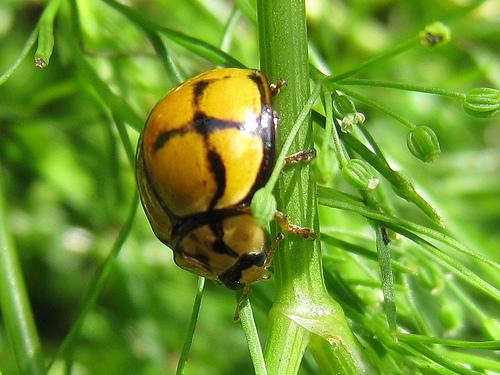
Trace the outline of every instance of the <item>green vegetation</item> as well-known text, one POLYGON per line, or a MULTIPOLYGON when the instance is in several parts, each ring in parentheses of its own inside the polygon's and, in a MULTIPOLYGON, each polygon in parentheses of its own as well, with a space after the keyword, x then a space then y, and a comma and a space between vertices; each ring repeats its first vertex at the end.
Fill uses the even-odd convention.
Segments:
POLYGON ((475 374, 500 373, 498 354, 500 347, 500 255, 500 134, 499 5, 494 1, 356 1, 304 0, 173 1, 61 0, 37 1, 10 0, 0 4, 0 372, 4 374, 162 374, 414 374, 475 374), (274 100, 281 120, 278 130, 278 164, 267 186, 257 193, 251 206, 260 223, 276 235, 277 227, 270 219, 275 204, 295 224, 312 227, 321 237, 313 242, 287 235, 274 256, 271 281, 257 283, 240 310, 241 324, 232 321, 237 295, 180 269, 172 262, 172 253, 155 238, 138 202, 134 177, 135 144, 151 107, 172 87, 187 78, 217 66, 260 67, 274 83, 284 78, 288 84, 274 100), (280 169, 285 155, 314 146, 318 153, 313 162, 280 169))

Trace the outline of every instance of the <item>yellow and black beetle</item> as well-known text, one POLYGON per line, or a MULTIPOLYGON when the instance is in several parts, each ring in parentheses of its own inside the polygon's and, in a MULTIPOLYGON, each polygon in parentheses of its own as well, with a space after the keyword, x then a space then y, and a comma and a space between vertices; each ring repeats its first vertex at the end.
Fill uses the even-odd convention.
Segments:
POLYGON ((256 70, 232 68, 223 68, 206 72, 187 81, 169 92, 152 110, 140 139, 137 152, 137 179, 142 203, 153 230, 157 237, 174 251, 174 259, 177 265, 185 269, 220 283, 231 289, 237 290, 246 287, 253 282, 267 277, 270 257, 266 250, 266 232, 252 220, 249 205, 255 191, 264 185, 269 178, 274 165, 275 149, 275 130, 278 118, 272 106, 272 95, 280 89, 270 84, 262 72, 256 70))

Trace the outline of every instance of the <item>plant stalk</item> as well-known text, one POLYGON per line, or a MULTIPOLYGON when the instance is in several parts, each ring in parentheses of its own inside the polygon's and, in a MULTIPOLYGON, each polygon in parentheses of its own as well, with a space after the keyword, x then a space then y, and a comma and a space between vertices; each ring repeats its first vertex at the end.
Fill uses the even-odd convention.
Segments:
MULTIPOLYGON (((312 337, 318 337, 333 347, 340 347, 350 354, 338 360, 347 362, 335 367, 358 370, 348 374, 363 373, 359 352, 340 306, 328 294, 324 284, 319 240, 313 241, 287 234, 274 259, 277 293, 276 300, 270 312, 269 336, 266 344, 265 357, 268 373, 293 375, 298 372, 304 352, 312 337)), ((257 0, 261 68, 272 82, 286 80, 287 86, 275 97, 274 106, 280 117, 277 133, 277 150, 281 149, 297 118, 310 96, 309 73, 305 7, 304 0, 257 0)), ((308 164, 300 164, 283 172, 275 192, 279 209, 285 213, 292 224, 310 228, 319 234, 319 224, 317 212, 316 187, 308 164)), ((309 115, 299 130, 291 147, 290 153, 313 148, 313 138, 311 122, 309 115)))

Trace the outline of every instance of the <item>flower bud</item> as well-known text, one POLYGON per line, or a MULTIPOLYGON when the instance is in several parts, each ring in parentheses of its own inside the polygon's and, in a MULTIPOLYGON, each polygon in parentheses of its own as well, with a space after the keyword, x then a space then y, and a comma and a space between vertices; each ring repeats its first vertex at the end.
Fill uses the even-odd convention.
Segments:
POLYGON ((333 180, 338 171, 338 162, 336 157, 333 151, 326 141, 323 145, 318 148, 317 154, 315 158, 312 162, 312 171, 318 183, 323 184, 327 184, 333 180))
POLYGON ((342 132, 346 133, 350 133, 354 125, 360 125, 364 123, 365 119, 365 117, 363 113, 357 112, 353 112, 355 113, 350 113, 345 116, 342 120, 340 126, 342 132))
POLYGON ((269 232, 270 232, 270 228, 269 223, 273 218, 275 214, 277 206, 276 200, 273 194, 265 188, 262 188, 256 191, 251 201, 251 209, 253 217, 256 223, 269 232))
POLYGON ((356 112, 356 108, 354 104, 350 98, 348 96, 344 95, 337 95, 334 99, 333 101, 333 105, 336 111, 341 116, 339 117, 344 117, 349 114, 351 113, 355 113, 356 112))
POLYGON ((499 111, 500 107, 500 90, 492 88, 475 88, 470 90, 467 94, 465 99, 463 103, 463 107, 466 112, 470 115, 476 117, 489 117, 495 115, 499 111))
POLYGON ((439 142, 436 135, 432 129, 428 127, 424 126, 417 126, 408 133, 407 140, 407 145, 411 153, 416 157, 421 160, 425 162, 431 162, 435 160, 439 157, 440 151, 441 153, 439 142))
POLYGON ((375 176, 375 172, 371 166, 366 162, 362 160, 358 159, 350 159, 347 164, 343 167, 342 172, 345 179, 348 183, 357 188, 363 190, 372 190, 376 188, 380 180, 375 176))
POLYGON ((426 26, 424 30, 420 34, 420 42, 422 46, 427 47, 433 47, 439 44, 444 44, 448 43, 451 38, 451 33, 449 28, 444 24, 440 22, 435 22, 426 26))
POLYGON ((444 329, 448 331, 454 330, 460 328, 461 324, 463 320, 463 312, 462 308, 459 304, 452 300, 444 299, 441 308, 439 312, 439 317, 444 329))

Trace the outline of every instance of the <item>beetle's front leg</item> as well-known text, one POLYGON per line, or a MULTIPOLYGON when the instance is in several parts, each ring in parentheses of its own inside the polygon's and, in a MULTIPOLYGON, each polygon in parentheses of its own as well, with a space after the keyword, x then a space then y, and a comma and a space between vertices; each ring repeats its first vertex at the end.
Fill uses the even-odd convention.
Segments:
POLYGON ((315 158, 316 156, 316 151, 313 147, 313 149, 303 150, 288 156, 284 159, 284 166, 288 166, 296 164, 300 162, 308 162, 315 158))
POLYGON ((289 232, 306 239, 314 240, 318 237, 316 232, 308 228, 303 227, 289 223, 287 217, 281 211, 276 211, 275 218, 280 226, 283 230, 289 232))

